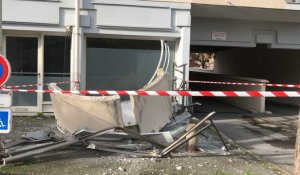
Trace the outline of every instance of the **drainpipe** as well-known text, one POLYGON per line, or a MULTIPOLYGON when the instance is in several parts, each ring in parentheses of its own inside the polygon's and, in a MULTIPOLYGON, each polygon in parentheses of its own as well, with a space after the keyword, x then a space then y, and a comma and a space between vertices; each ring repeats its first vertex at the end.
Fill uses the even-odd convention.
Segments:
POLYGON ((80 80, 79 62, 80 60, 80 20, 80 0, 75 0, 75 23, 73 31, 73 36, 72 40, 74 40, 72 43, 72 50, 71 52, 73 53, 71 59, 71 81, 72 81, 70 90, 79 90, 79 84, 74 82, 79 82, 80 80))

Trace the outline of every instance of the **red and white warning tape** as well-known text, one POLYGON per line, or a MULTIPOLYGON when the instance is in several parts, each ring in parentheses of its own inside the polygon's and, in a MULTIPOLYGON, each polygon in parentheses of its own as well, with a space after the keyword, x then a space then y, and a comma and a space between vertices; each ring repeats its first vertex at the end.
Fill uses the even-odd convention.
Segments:
POLYGON ((102 90, 81 90, 77 91, 63 90, 39 90, 17 89, 1 89, 4 90, 10 90, 13 92, 37 93, 52 93, 67 94, 98 95, 116 95, 125 96, 129 95, 148 96, 191 96, 214 97, 300 97, 300 91, 160 91, 162 90, 154 91, 142 91, 144 90, 132 91, 120 90, 116 91, 102 90))
POLYGON ((277 87, 281 87, 296 88, 300 88, 300 84, 274 84, 260 83, 244 82, 226 82, 210 81, 186 81, 187 83, 191 83, 208 84, 214 84, 231 85, 240 85, 257 86, 264 86, 277 87))
MULTIPOLYGON (((21 85, 7 86, 3 86, 2 88, 12 89, 13 88, 24 88, 29 87, 44 86, 51 84, 49 83, 45 83, 43 84, 27 84, 21 85)), ((65 84, 70 83, 75 81, 63 81, 61 82, 54 82, 57 84, 65 84)))

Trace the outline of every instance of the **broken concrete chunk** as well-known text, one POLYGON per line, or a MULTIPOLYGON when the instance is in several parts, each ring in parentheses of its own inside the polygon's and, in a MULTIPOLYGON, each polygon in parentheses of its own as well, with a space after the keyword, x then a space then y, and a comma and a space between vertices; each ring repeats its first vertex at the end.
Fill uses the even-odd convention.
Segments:
POLYGON ((24 136, 27 138, 31 138, 37 140, 42 140, 49 139, 49 136, 50 132, 48 131, 40 130, 38 131, 29 132, 24 136))
MULTIPOLYGON (((120 97, 116 95, 117 96, 103 96, 99 97, 91 96, 84 96, 73 94, 55 94, 50 94, 53 105, 56 121, 57 119, 57 125, 65 132, 72 134, 76 132, 81 130, 85 130, 93 132, 108 129, 114 127, 123 127, 122 113, 121 112, 120 97)), ((56 84, 52 83, 48 86, 50 90, 61 90, 56 84)))
MULTIPOLYGON (((171 117, 173 113, 173 108, 171 98, 169 97, 141 96, 129 96, 132 103, 134 112, 136 119, 138 125, 139 125, 141 133, 153 132, 157 132, 169 122, 171 117)), ((156 79, 141 90, 153 91, 158 90, 169 90, 171 86, 171 79, 168 73, 166 73, 162 70, 157 70, 156 75, 156 79)))

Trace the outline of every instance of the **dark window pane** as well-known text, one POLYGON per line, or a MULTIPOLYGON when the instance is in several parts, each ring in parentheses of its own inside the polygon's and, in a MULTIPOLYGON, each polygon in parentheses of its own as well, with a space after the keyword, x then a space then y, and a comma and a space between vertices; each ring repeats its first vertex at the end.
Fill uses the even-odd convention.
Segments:
POLYGON ((65 73, 69 73, 70 71, 70 53, 71 41, 70 37, 52 36, 45 36, 44 43, 44 67, 45 75, 46 77, 48 73, 54 73, 58 76, 62 76, 65 73))
POLYGON ((10 62, 12 70, 12 72, 16 72, 21 73, 19 72, 36 73, 37 71, 37 54, 38 40, 37 38, 29 37, 7 37, 6 42, 7 53, 6 54, 7 58, 10 62))
MULTIPOLYGON (((7 85, 37 84, 37 71, 38 49, 38 38, 30 37, 7 37, 6 42, 6 55, 11 65, 12 71, 13 72, 11 77, 7 83, 7 85)), ((14 93, 13 98, 13 106, 37 106, 37 94, 31 93, 14 93)), ((36 87, 31 87, 32 89, 36 89, 36 87)))
MULTIPOLYGON (((44 83, 67 81, 71 80, 70 79, 70 53, 71 41, 70 37, 58 36, 45 36, 44 39, 44 83)), ((43 96, 43 100, 46 101, 50 101, 50 95, 48 94, 44 94, 43 96)), ((71 84, 61 84, 63 85, 58 85, 63 89, 69 89, 70 85, 71 84)))
MULTIPOLYGON (((117 39, 88 38, 87 43, 86 70, 86 75, 87 89, 97 89, 118 90, 122 89, 129 90, 137 90, 143 88, 151 78, 155 71, 158 64, 161 52, 161 48, 160 41, 139 40, 117 39)), ((170 43, 171 53, 170 70, 171 70, 172 61, 174 57, 175 44, 170 43)))

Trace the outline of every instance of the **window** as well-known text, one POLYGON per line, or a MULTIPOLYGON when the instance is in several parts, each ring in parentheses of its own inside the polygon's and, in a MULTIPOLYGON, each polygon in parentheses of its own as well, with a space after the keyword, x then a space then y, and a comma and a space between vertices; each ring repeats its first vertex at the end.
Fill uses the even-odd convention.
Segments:
MULTIPOLYGON (((151 78, 155 71, 159 61, 161 50, 160 41, 138 40, 113 39, 87 38, 87 52, 86 69, 87 89, 127 90, 137 90, 143 88, 151 78)), ((175 45, 174 43, 169 43, 171 50, 171 59, 173 61, 175 45)), ((172 64, 172 61, 169 62, 172 64)))
POLYGON ((70 68, 70 57, 71 41, 70 37, 54 36, 45 36, 44 41, 44 71, 46 76, 69 76, 70 68))
MULTIPOLYGON (((54 82, 69 81, 70 79, 70 57, 71 41, 70 37, 58 36, 45 36, 44 39, 44 82, 47 83, 54 82)), ((58 85, 63 89, 69 89, 70 84, 61 84, 63 85, 58 85)), ((50 95, 48 94, 44 94, 44 101, 50 101, 50 95)))
MULTIPOLYGON (((12 71, 12 75, 10 79, 7 83, 7 85, 37 84, 37 78, 38 48, 38 37, 17 37, 7 36, 6 39, 6 56, 10 63, 12 71)), ((15 93, 13 96, 13 106, 37 106, 37 94, 29 93, 15 93)), ((35 88, 37 87, 32 87, 35 88)))
POLYGON ((6 54, 11 64, 12 74, 14 75, 18 74, 19 75, 22 73, 37 73, 37 57, 38 39, 33 37, 7 37, 6 42, 6 49, 7 47, 6 54))

